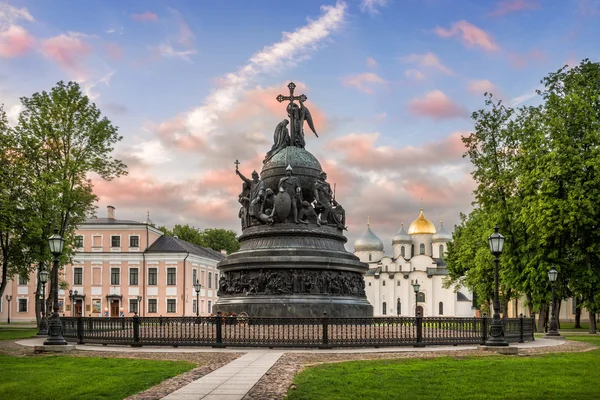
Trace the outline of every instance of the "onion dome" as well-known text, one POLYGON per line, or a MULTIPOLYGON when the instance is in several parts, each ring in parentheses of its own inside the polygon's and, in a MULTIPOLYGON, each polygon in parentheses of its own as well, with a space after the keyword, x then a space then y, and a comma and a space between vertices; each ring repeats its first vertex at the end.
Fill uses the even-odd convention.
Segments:
POLYGON ((409 228, 408 233, 409 235, 422 234, 435 234, 436 232, 435 226, 432 222, 425 218, 422 207, 419 216, 415 221, 413 221, 409 228))
POLYGON ((441 220, 440 222, 440 230, 435 233, 432 237, 433 241, 448 241, 452 240, 452 235, 445 230, 443 226, 443 222, 441 220))
POLYGON ((412 242, 412 239, 404 229, 403 224, 401 224, 401 228, 400 229, 392 239, 392 243, 393 245, 401 243, 412 242))
POLYGON ((147 211, 147 217, 143 223, 147 225, 153 225, 153 223, 151 219, 150 218, 150 213, 151 212, 147 211))
POLYGON ((366 251, 384 251, 384 245, 380 238, 373 233, 370 228, 370 224, 368 224, 367 231, 356 240, 354 244, 355 252, 366 251))

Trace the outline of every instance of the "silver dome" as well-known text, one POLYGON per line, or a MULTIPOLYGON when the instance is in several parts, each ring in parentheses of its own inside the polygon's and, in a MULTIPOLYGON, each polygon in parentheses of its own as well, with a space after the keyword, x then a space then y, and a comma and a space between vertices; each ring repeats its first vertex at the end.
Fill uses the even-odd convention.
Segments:
POLYGON ((452 239, 452 235, 445 230, 443 226, 443 222, 441 220, 440 222, 440 229, 432 236, 432 240, 435 241, 451 241, 452 239))
POLYGON ((412 239, 404 229, 403 224, 401 224, 401 228, 400 229, 392 239, 392 244, 407 243, 408 243, 412 242, 412 239))
POLYGON ((355 252, 362 251, 384 251, 384 245, 382 241, 371 231, 370 226, 368 226, 367 231, 356 240, 354 244, 355 252))

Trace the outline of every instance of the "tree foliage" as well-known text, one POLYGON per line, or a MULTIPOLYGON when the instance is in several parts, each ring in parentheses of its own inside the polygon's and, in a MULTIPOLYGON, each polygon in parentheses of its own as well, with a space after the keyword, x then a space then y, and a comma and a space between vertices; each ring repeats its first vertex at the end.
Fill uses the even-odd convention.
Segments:
POLYGON ((15 128, 9 127, 4 118, 2 125, 3 138, 0 142, 3 166, 2 187, 2 207, 8 209, 6 223, 0 226, 1 232, 12 239, 15 253, 26 254, 28 259, 9 263, 8 274, 28 274, 32 262, 41 265, 50 259, 47 239, 56 227, 67 241, 63 261, 67 260, 71 253, 70 249, 76 227, 94 212, 97 198, 92 189, 90 174, 94 173, 103 179, 109 180, 126 173, 126 165, 111 156, 114 144, 121 140, 118 130, 82 92, 78 84, 60 82, 49 92, 34 93, 31 97, 21 97, 22 110, 15 128))
POLYGON ((493 281, 489 272, 492 267, 491 256, 483 244, 496 223, 507 238, 501 260, 501 293, 507 299, 525 294, 533 310, 544 310, 550 299, 550 289, 547 272, 553 265, 559 272, 559 281, 556 287, 559 297, 576 296, 582 298, 585 306, 592 314, 600 310, 600 234, 598 230, 600 183, 600 64, 585 60, 571 70, 566 66, 542 79, 543 89, 538 91, 542 105, 534 107, 509 108, 486 93, 485 108, 474 112, 475 131, 462 139, 473 167, 473 176, 476 182, 474 210, 469 216, 462 216, 461 223, 454 232, 454 243, 449 246, 448 263, 451 281, 464 280, 481 298, 490 299, 493 281))
POLYGON ((171 230, 163 226, 159 226, 157 229, 161 230, 165 235, 172 236, 177 236, 179 239, 208 248, 210 248, 216 251, 226 250, 227 254, 230 254, 239 250, 240 245, 236 237, 236 232, 229 230, 218 228, 209 228, 204 230, 200 230, 187 224, 182 226, 178 224, 171 230))

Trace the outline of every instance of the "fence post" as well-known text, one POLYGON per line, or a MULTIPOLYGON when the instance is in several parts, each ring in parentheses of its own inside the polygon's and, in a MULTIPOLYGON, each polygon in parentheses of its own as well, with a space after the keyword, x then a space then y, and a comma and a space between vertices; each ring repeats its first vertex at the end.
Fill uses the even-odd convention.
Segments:
POLYGON ((212 346, 215 347, 219 348, 224 347, 222 343, 222 327, 224 322, 223 317, 220 312, 219 312, 216 317, 213 318, 213 321, 216 325, 216 344, 212 346))
POLYGON ((139 316, 135 312, 133 319, 133 343, 130 345, 133 347, 141 347, 139 335, 139 316))
POLYGON ((327 311, 323 311, 322 326, 322 345, 319 347, 323 349, 332 348, 329 345, 328 323, 327 311))
POLYGON ((83 328, 84 330, 83 324, 83 320, 81 316, 80 315, 77 319, 77 330, 78 344, 83 344, 83 328))
POLYGON ((422 337, 423 317, 419 315, 417 316, 416 317, 416 336, 417 334, 416 340, 416 344, 412 347, 424 347, 424 345, 422 342, 422 337))
POLYGON ((482 340, 481 344, 483 345, 486 343, 487 339, 488 329, 487 322, 488 322, 486 313, 483 313, 482 318, 482 340))
POLYGON ((524 341, 524 320, 522 312, 519 317, 520 329, 520 338, 519 343, 523 343, 524 341))

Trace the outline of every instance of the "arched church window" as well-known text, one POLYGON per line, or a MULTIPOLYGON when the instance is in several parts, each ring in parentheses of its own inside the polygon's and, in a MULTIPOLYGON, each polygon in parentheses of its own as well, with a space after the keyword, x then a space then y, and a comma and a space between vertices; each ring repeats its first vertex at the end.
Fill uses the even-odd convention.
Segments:
POLYGON ((372 255, 373 254, 369 253, 369 261, 372 261, 372 255))
POLYGON ((398 316, 401 315, 401 303, 400 298, 398 298, 397 303, 397 314, 398 316))
POLYGON ((405 248, 403 245, 401 248, 401 256, 404 257, 405 257, 405 248))
POLYGON ((425 294, 423 292, 419 292, 417 295, 417 302, 422 303, 426 302, 425 301, 425 294))
POLYGON ((386 286, 386 282, 384 279, 382 282, 382 286, 386 286))
POLYGON ((443 315, 443 302, 439 302, 439 315, 443 315))
POLYGON ((441 245, 439 247, 439 258, 443 258, 444 251, 444 247, 445 246, 441 245))
POLYGON ((399 279, 397 282, 397 286, 400 286, 401 285, 401 281, 399 279))
POLYGON ((425 254, 425 244, 421 243, 420 246, 420 253, 421 255, 425 254))
POLYGON ((387 306, 386 302, 383 302, 382 305, 382 313, 383 315, 387 315, 387 306))

